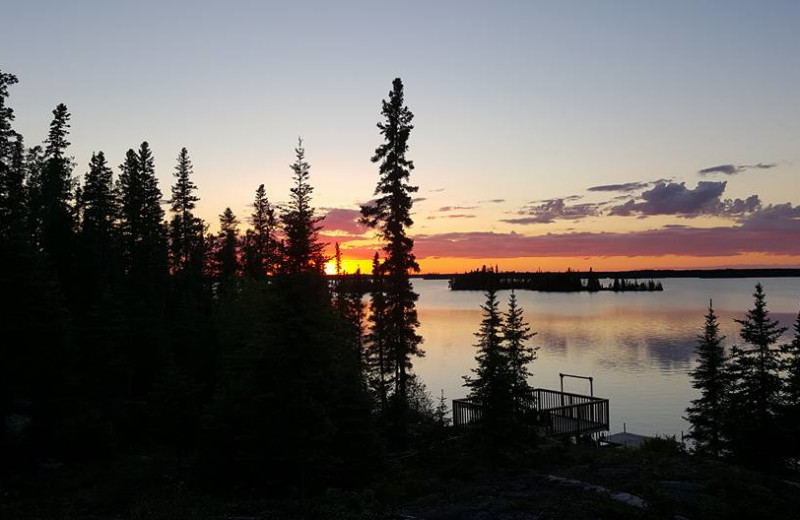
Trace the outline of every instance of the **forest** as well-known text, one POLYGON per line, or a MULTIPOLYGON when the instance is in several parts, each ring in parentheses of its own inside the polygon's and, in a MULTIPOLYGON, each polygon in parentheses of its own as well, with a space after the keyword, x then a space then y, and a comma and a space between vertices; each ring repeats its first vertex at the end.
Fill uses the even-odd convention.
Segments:
POLYGON ((127 151, 116 173, 102 150, 92 154, 84 173, 69 154, 70 112, 64 104, 56 105, 45 143, 28 147, 13 127, 14 113, 7 100, 18 78, 5 72, 0 73, 0 285, 3 347, 0 351, 0 450, 6 475, 48 461, 75 462, 105 458, 118 453, 143 453, 169 461, 180 475, 229 475, 232 479, 311 489, 331 483, 354 483, 369 477, 384 444, 403 446, 415 424, 434 421, 429 397, 413 375, 411 361, 420 345, 409 273, 418 269, 405 229, 410 225, 411 194, 417 189, 406 182, 413 165, 404 155, 413 115, 404 105, 402 83, 398 78, 382 108, 383 121, 377 126, 385 139, 371 159, 381 166, 374 201, 362 208, 363 218, 384 240, 383 259, 377 250, 371 278, 356 273, 327 279, 323 266, 330 260, 318 235, 322 224, 313 207, 310 167, 299 139, 290 169, 294 183, 285 209, 273 206, 263 184, 255 188, 250 215, 236 216, 229 207, 220 212, 219 233, 209 233, 209 225, 194 214, 198 199, 190 154, 185 147, 176 154, 173 185, 164 194, 155 176, 154 153, 147 141, 127 151), (368 310, 362 300, 367 291, 372 294, 368 310))
MULTIPOLYGON (((256 186, 247 216, 222 207, 216 234, 194 213, 199 199, 188 149, 177 151, 171 187, 159 187, 152 148, 146 141, 126 151, 121 164, 114 169, 103 150, 94 152, 85 165, 70 156, 70 112, 63 103, 55 107, 45 143, 28 146, 14 127, 14 113, 8 101, 18 78, 0 70, 0 485, 37 503, 41 497, 71 494, 44 486, 46 471, 70 468, 72 481, 107 479, 117 498, 100 500, 114 515, 128 507, 146 481, 194 497, 245 489, 291 508, 283 496, 326 501, 332 487, 357 494, 334 500, 335 508, 355 509, 354 517, 365 517, 364 507, 384 519, 381 503, 403 502, 431 482, 432 490, 465 476, 482 485, 501 471, 546 467, 577 468, 580 452, 568 452, 570 443, 543 439, 524 410, 530 398, 530 366, 538 356, 531 330, 512 290, 504 313, 495 291, 512 288, 491 268, 462 275, 463 288, 487 292, 476 334, 476 368, 463 377, 469 396, 485 407, 481 428, 465 436, 450 427, 445 395, 435 404, 413 369, 413 360, 423 353, 411 276, 419 271, 408 230, 412 226, 413 162, 406 155, 414 115, 405 104, 403 82, 397 77, 381 106, 378 130, 384 142, 370 156, 378 171, 373 200, 361 207, 362 223, 375 230, 383 246, 375 252, 371 274, 342 273, 339 244, 330 258, 319 235, 323 222, 314 209, 311 168, 299 139, 290 168, 293 182, 286 207, 276 208, 265 185, 256 186), (337 276, 325 276, 324 265, 333 259, 337 276)), ((741 321, 741 345, 723 349, 713 308, 709 308, 692 377, 701 396, 686 411, 693 428, 689 447, 658 438, 649 449, 738 462, 747 467, 780 473, 800 458, 800 316, 790 344, 778 345, 785 329, 767 315, 764 292, 757 286, 754 307, 741 321)), ((623 280, 602 288, 594 274, 584 286, 576 272, 538 279, 544 290, 662 290, 653 282, 642 286, 623 280)), ((595 505, 570 501, 557 492, 538 503, 557 517, 590 511, 595 505)), ((25 505, 6 507, 1 499, 0 509, 15 517, 23 509, 33 518, 63 516, 63 509, 36 511, 25 505)), ((124 517, 165 518, 147 509, 124 517)))

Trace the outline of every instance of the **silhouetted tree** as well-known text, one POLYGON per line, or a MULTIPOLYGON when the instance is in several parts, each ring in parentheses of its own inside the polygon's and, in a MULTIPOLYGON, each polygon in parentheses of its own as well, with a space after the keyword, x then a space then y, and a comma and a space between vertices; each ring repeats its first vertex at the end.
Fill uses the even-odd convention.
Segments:
POLYGON ((692 424, 688 436, 694 443, 695 452, 719 456, 724 453, 726 445, 724 422, 728 404, 728 393, 730 389, 728 367, 728 362, 722 343, 725 337, 719 335, 719 323, 710 301, 706 316, 703 334, 699 336, 696 352, 698 357, 696 366, 690 373, 692 380, 692 386, 700 392, 700 397, 691 401, 691 405, 686 409, 686 419, 692 424))
POLYGON ((408 380, 412 364, 411 357, 424 355, 420 347, 423 338, 416 332, 419 325, 415 303, 419 296, 414 291, 409 277, 410 271, 419 272, 419 267, 413 253, 413 241, 407 234, 407 229, 414 224, 410 214, 413 201, 411 195, 419 189, 407 183, 414 165, 406 156, 413 115, 404 102, 403 84, 400 78, 395 78, 388 100, 382 102, 382 114, 385 120, 377 125, 385 140, 376 150, 371 160, 379 165, 379 178, 375 191, 376 199, 370 203, 361 207, 362 222, 370 227, 377 228, 384 243, 385 260, 380 267, 384 275, 385 315, 384 322, 386 351, 392 360, 396 376, 393 396, 397 409, 396 419, 400 435, 404 435, 407 419, 404 413, 408 406, 408 380))
POLYGON ((153 155, 148 143, 143 141, 138 152, 131 149, 127 152, 118 181, 121 205, 120 218, 123 252, 126 273, 137 282, 146 282, 148 286, 153 285, 154 281, 163 279, 166 272, 166 244, 163 225, 164 212, 160 205, 162 196, 155 174, 153 155))
POLYGON ((276 272, 279 261, 278 241, 275 236, 276 224, 275 210, 269 202, 263 183, 257 188, 253 206, 253 211, 250 216, 250 223, 253 229, 247 229, 243 253, 245 269, 249 276, 256 279, 260 279, 276 272))
POLYGON ((0 71, 0 241, 7 240, 12 235, 15 224, 19 228, 25 207, 24 186, 24 173, 21 162, 22 140, 11 127, 14 116, 13 109, 7 105, 8 87, 17 83, 16 76, 0 71))
POLYGON ((784 375, 782 394, 782 401, 781 418, 786 437, 789 442, 787 449, 789 457, 797 457, 800 453, 800 312, 793 325, 793 335, 791 341, 781 346, 782 359, 781 364, 781 369, 784 375))
POLYGON ((394 379, 394 364, 387 351, 386 324, 386 303, 384 293, 384 282, 378 253, 376 251, 372 264, 372 284, 371 288, 368 320, 369 324, 369 332, 365 338, 365 353, 367 368, 367 379, 373 391, 377 396, 381 414, 387 411, 389 391, 394 379))
POLYGON ((448 408, 443 389, 440 392, 440 397, 438 400, 438 404, 435 411, 435 415, 437 424, 441 427, 445 427, 450 424, 450 420, 447 415, 451 412, 448 408))
POLYGON ((153 155, 147 142, 142 142, 138 152, 130 149, 126 154, 117 183, 120 200, 120 237, 124 284, 126 325, 125 346, 130 400, 142 414, 144 401, 161 369, 160 355, 167 340, 164 319, 168 261, 165 227, 163 223, 164 213, 160 205, 162 196, 155 175, 153 155))
POLYGON ((485 292, 486 301, 481 307, 483 315, 479 330, 475 335, 479 339, 475 345, 478 350, 476 355, 477 367, 471 370, 475 376, 464 376, 465 385, 469 390, 469 398, 476 400, 482 407, 481 423, 485 430, 493 434, 504 432, 512 418, 514 407, 514 399, 512 393, 512 376, 509 366, 508 354, 503 347, 502 328, 502 319, 495 290, 491 288, 485 292))
POLYGON ((309 272, 323 272, 325 261, 323 253, 324 245, 319 241, 318 233, 321 228, 319 223, 323 218, 314 216, 314 209, 311 205, 311 195, 314 189, 309 183, 309 174, 310 166, 305 160, 305 151, 302 144, 302 139, 298 139, 298 145, 295 150, 296 160, 291 166, 294 173, 295 184, 291 189, 290 199, 286 209, 281 217, 286 237, 285 248, 285 255, 282 268, 285 273, 290 274, 309 272))
POLYGON ((220 230, 218 236, 218 249, 216 254, 219 271, 218 272, 220 278, 226 283, 232 280, 239 274, 240 268, 238 255, 239 245, 239 234, 238 229, 239 221, 229 207, 220 215, 220 230))
POLYGON ((763 439, 776 437, 777 433, 775 421, 780 402, 781 381, 779 373, 780 364, 779 350, 775 345, 781 336, 787 329, 769 317, 762 285, 758 282, 754 295, 754 307, 747 312, 746 318, 734 320, 741 326, 739 335, 744 344, 732 347, 731 362, 732 385, 730 419, 732 450, 734 455, 750 462, 765 463, 774 459, 774 452, 780 443, 764 444, 763 439))
POLYGON ((104 155, 101 151, 92 154, 88 171, 85 175, 80 199, 78 264, 77 271, 81 280, 80 307, 84 309, 91 305, 98 305, 101 294, 105 292, 107 297, 112 298, 113 286, 121 280, 121 271, 117 222, 120 213, 119 200, 112 178, 113 173, 106 160, 104 155))
POLYGON ((523 315, 523 309, 518 306, 516 296, 513 289, 509 297, 508 310, 503 316, 503 322, 501 327, 508 363, 512 395, 517 407, 523 406, 530 400, 531 390, 528 379, 531 374, 528 365, 536 360, 538 347, 532 347, 526 343, 536 335, 525 321, 523 315))
POLYGON ((186 148, 182 148, 177 159, 178 163, 175 169, 176 182, 172 187, 172 197, 169 201, 173 216, 169 224, 170 254, 171 267, 174 272, 191 272, 193 276, 201 276, 203 261, 203 243, 204 225, 202 220, 194 215, 192 211, 199 198, 194 194, 197 189, 191 178, 193 172, 191 161, 186 148))
POLYGON ((59 104, 53 111, 53 120, 51 121, 44 155, 45 161, 37 189, 40 202, 41 246, 48 259, 53 263, 59 281, 65 290, 71 277, 74 230, 75 224, 72 205, 74 199, 71 160, 66 155, 66 149, 70 144, 67 140, 70 115, 65 104, 59 104))

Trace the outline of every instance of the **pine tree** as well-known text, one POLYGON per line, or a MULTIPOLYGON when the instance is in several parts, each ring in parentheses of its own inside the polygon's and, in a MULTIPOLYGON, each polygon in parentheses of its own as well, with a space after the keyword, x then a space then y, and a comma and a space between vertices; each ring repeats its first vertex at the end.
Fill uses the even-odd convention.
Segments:
POLYGON ((438 404, 435 410, 435 415, 437 424, 441 427, 445 427, 449 425, 450 420, 447 415, 450 411, 447 405, 443 389, 441 389, 440 396, 438 404))
MULTIPOLYGON (((89 171, 85 174, 82 192, 82 206, 81 231, 82 235, 106 239, 110 238, 112 230, 119 213, 117 194, 112 179, 113 173, 106 160, 104 153, 101 151, 92 155, 89 166, 89 171)), ((105 256, 101 252, 100 257, 105 256)))
POLYGON ((154 283, 163 279, 166 273, 166 243, 163 225, 164 212, 160 205, 162 196, 155 174, 153 155, 148 143, 143 141, 138 151, 128 150, 118 181, 118 188, 120 195, 120 219, 125 269, 127 274, 137 280, 147 280, 154 283))
POLYGON ((385 140, 376 150, 371 159, 373 163, 379 163, 379 179, 375 190, 376 200, 361 207, 363 223, 377 229, 384 243, 385 260, 380 267, 384 276, 385 301, 384 322, 386 352, 392 360, 396 374, 394 396, 398 411, 397 417, 398 429, 402 436, 406 427, 405 411, 408 407, 408 382, 412 365, 411 357, 424 355, 420 345, 423 339, 416 332, 419 326, 415 303, 418 298, 410 282, 410 272, 419 272, 419 267, 413 253, 413 241, 405 231, 414 224, 410 214, 413 201, 411 195, 419 189, 408 182, 414 163, 406 158, 413 114, 405 105, 402 80, 395 78, 388 100, 382 102, 382 114, 385 120, 377 125, 385 140))
POLYGON ((278 242, 275 236, 276 222, 275 210, 269 201, 263 184, 260 184, 256 191, 255 199, 252 206, 253 210, 250 216, 250 223, 253 227, 246 232, 243 256, 244 254, 245 270, 249 276, 255 279, 261 279, 276 272, 279 261, 278 242))
POLYGON ((532 332, 528 324, 524 320, 522 308, 518 306, 516 296, 512 289, 508 304, 508 311, 503 315, 502 332, 509 366, 512 394, 517 407, 523 407, 530 401, 531 391, 528 379, 531 375, 528 365, 536 360, 538 347, 533 347, 525 344, 538 333, 532 332))
POLYGON ((116 223, 120 213, 118 196, 112 180, 112 171, 108 164, 102 151, 92 154, 89 166, 89 171, 85 173, 80 205, 81 209, 79 237, 80 244, 79 253, 79 269, 83 281, 82 296, 84 304, 98 297, 102 287, 107 288, 121 269, 119 262, 119 243, 116 223))
POLYGON ((481 307, 483 315, 479 330, 475 335, 479 339, 475 345, 478 350, 476 356, 477 367, 472 370, 474 376, 464 376, 464 386, 469 387, 469 397, 482 406, 482 425, 489 431, 497 433, 505 429, 512 417, 514 406, 512 391, 512 383, 508 355, 502 344, 503 340, 501 333, 502 325, 502 317, 499 309, 496 290, 490 287, 485 293, 486 301, 481 307))
POLYGON ((365 338, 365 353, 369 384, 377 396, 381 414, 386 414, 388 403, 389 391, 394 379, 393 361, 390 357, 387 349, 386 326, 386 303, 384 295, 384 283, 378 254, 376 251, 372 264, 372 286, 370 295, 369 314, 368 320, 369 324, 369 332, 365 338))
POLYGON ((783 403, 781 415, 783 425, 789 444, 787 448, 788 454, 793 457, 800 455, 800 312, 793 325, 793 335, 791 341, 781 346, 782 357, 781 369, 784 376, 782 392, 782 399, 783 403))
POLYGON ((172 197, 169 201, 173 215, 169 225, 170 253, 170 261, 173 272, 193 273, 197 277, 201 275, 203 260, 203 243, 204 225, 202 220, 194 215, 192 211, 199 198, 194 194, 197 189, 191 178, 193 172, 191 161, 186 148, 182 148, 177 159, 178 163, 175 169, 176 182, 172 187, 172 197))
POLYGON ((323 253, 324 245, 319 240, 318 234, 321 228, 319 223, 323 218, 314 216, 314 209, 311 205, 311 195, 314 189, 309 183, 309 175, 310 165, 305 160, 305 151, 302 144, 302 139, 298 139, 298 145, 295 150, 296 160, 291 166, 294 173, 295 186, 291 188, 291 194, 287 209, 282 215, 283 225, 286 237, 285 254, 283 270, 286 274, 313 273, 322 274, 325 261, 323 253))
POLYGON ((686 409, 686 418, 692 425, 688 436, 694 443, 694 450, 699 453, 705 453, 715 456, 723 455, 725 448, 725 439, 724 424, 729 388, 728 360, 721 342, 726 338, 719 335, 719 323, 711 302, 709 302, 708 312, 705 316, 704 333, 699 336, 696 351, 698 357, 696 366, 690 373, 693 388, 699 390, 700 397, 691 401, 691 405, 686 409))
POLYGON ((218 236, 218 243, 217 260, 219 268, 219 275, 222 280, 227 283, 234 279, 238 274, 240 269, 238 256, 239 242, 238 229, 239 221, 229 207, 220 216, 220 230, 218 236))
POLYGON ((6 240, 10 237, 14 212, 13 207, 23 201, 18 199, 19 195, 14 195, 15 188, 18 183, 15 178, 14 158, 16 154, 17 144, 21 145, 21 141, 12 128, 14 117, 13 109, 7 106, 7 99, 9 95, 8 87, 17 83, 17 77, 11 74, 5 73, 0 70, 0 240, 6 240))
POLYGON ((74 230, 75 225, 72 205, 73 199, 72 162, 66 155, 66 149, 71 144, 67 140, 70 124, 70 115, 65 104, 59 104, 53 111, 53 117, 46 142, 44 168, 41 173, 40 184, 38 188, 41 204, 40 208, 42 212, 40 217, 42 249, 55 268, 58 279, 63 289, 67 287, 71 276, 74 230))
POLYGON ((731 364, 732 383, 730 425, 732 440, 732 449, 735 455, 751 462, 765 462, 773 458, 774 453, 770 453, 776 446, 765 445, 762 439, 775 437, 775 418, 779 408, 781 387, 779 349, 774 346, 787 329, 769 317, 762 285, 758 283, 754 295, 754 307, 747 312, 746 318, 734 320, 741 325, 739 336, 744 345, 732 347, 731 364))
POLYGON ((124 338, 129 394, 132 399, 144 399, 151 391, 162 368, 164 345, 168 341, 164 316, 167 294, 168 258, 165 227, 163 223, 164 213, 161 207, 162 196, 155 174, 153 154, 147 142, 143 142, 138 151, 128 150, 117 181, 120 204, 119 228, 120 238, 120 253, 123 277, 124 311, 127 330, 124 338))

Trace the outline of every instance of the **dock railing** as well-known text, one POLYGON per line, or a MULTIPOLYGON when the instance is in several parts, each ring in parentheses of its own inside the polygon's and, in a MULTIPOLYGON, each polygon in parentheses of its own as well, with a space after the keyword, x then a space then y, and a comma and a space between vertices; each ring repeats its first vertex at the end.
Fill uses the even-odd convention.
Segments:
MULTIPOLYGON (((544 389, 533 389, 530 398, 519 404, 522 414, 531 425, 542 429, 544 434, 549 436, 578 435, 609 431, 609 399, 544 389)), ((482 417, 482 405, 472 398, 453 399, 453 426, 469 429, 477 427, 482 417)))

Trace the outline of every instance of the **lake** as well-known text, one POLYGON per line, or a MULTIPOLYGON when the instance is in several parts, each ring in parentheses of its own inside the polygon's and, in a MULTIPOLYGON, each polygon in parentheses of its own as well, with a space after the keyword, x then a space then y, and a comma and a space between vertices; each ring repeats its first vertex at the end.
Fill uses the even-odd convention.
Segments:
MULTIPOLYGON (((756 279, 665 279, 663 292, 593 293, 551 293, 515 291, 533 331, 538 332, 530 343, 539 347, 538 358, 531 366, 533 386, 558 390, 560 372, 594 377, 594 395, 610 399, 611 433, 622 431, 625 422, 629 431, 647 435, 688 433, 688 423, 681 418, 690 400, 696 397, 688 373, 695 366, 697 335, 701 334, 709 299, 713 300, 726 348, 738 342, 738 325, 732 319, 742 318, 752 305, 756 279)), ((443 389, 447 401, 467 395, 462 379, 475 365, 474 332, 478 331, 484 294, 477 291, 449 291, 447 281, 414 279, 414 286, 420 297, 417 305, 426 356, 414 360, 414 368, 436 401, 443 389)), ((794 321, 800 307, 800 278, 770 278, 762 280, 771 316, 789 327, 794 321)), ((566 378, 564 391, 589 394, 589 381, 566 378)), ((501 310, 505 311, 509 291, 499 291, 501 310)))

